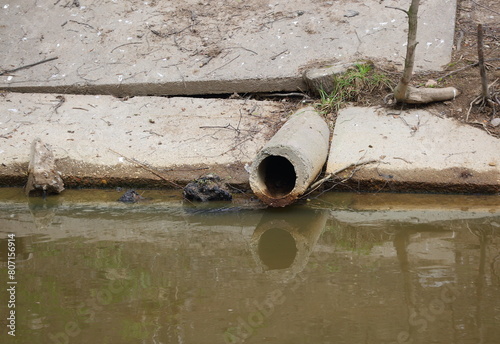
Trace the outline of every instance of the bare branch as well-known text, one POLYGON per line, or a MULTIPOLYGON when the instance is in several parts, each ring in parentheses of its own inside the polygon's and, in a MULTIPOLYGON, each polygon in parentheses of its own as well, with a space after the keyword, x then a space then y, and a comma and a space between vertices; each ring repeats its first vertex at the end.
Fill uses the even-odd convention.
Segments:
POLYGON ((493 10, 490 8, 481 4, 480 4, 473 0, 471 0, 473 3, 480 7, 482 7, 498 15, 500 15, 500 12, 498 12, 494 10, 493 10))
POLYGON ((30 68, 38 65, 58 59, 58 57, 52 57, 38 62, 23 66, 19 67, 9 70, 5 70, 2 72, 0 72, 0 76, 2 75, 9 74, 15 72, 19 70, 30 68))
POLYGON ((403 12, 407 15, 409 15, 409 12, 403 9, 397 7, 389 6, 385 6, 385 8, 388 8, 398 10, 403 12))
POLYGON ((335 176, 339 173, 344 171, 352 167, 356 167, 369 164, 380 161, 376 159, 371 159, 373 160, 362 161, 355 163, 350 164, 342 168, 338 169, 331 173, 329 173, 323 178, 317 181, 311 185, 308 189, 308 191, 301 197, 304 197, 310 194, 316 190, 317 188, 330 179, 335 176))
POLYGON ((178 188, 182 188, 181 186, 170 180, 166 178, 156 171, 144 164, 140 162, 135 159, 132 159, 125 156, 110 148, 108 148, 108 150, 130 162, 131 163, 135 164, 142 168, 158 177, 168 183, 178 188))

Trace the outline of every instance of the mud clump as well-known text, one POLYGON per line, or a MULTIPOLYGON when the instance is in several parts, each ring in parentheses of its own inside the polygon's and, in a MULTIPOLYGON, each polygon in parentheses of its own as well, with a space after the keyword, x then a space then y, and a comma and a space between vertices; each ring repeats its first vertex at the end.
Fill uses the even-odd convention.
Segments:
POLYGON ((228 189, 227 184, 223 182, 219 176, 212 174, 208 174, 186 185, 183 191, 183 194, 186 199, 193 201, 198 201, 202 202, 211 201, 232 201, 232 196, 228 189))
POLYGON ((118 200, 119 202, 130 203, 135 203, 139 201, 146 199, 134 190, 127 190, 118 200))

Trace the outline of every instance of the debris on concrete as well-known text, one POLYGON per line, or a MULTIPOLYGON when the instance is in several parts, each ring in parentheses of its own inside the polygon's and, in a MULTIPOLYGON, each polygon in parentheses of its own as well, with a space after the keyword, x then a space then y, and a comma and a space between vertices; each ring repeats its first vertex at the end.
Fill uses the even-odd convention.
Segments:
POLYGON ((347 10, 345 14, 344 13, 344 17, 345 17, 349 18, 354 17, 360 14, 360 12, 353 10, 347 10))
MULTIPOLYGON (((35 6, 27 1, 0 8, 0 35, 2 39, 0 62, 0 88, 12 91, 91 94, 112 94, 117 96, 178 95, 294 91, 304 89, 301 70, 318 62, 348 62, 362 56, 368 59, 385 59, 401 63, 406 49, 406 15, 401 11, 395 11, 385 6, 400 6, 400 1, 394 0, 361 2, 343 1, 326 2, 290 0, 264 4, 259 0, 242 1, 153 1, 146 4, 127 1, 98 1, 91 5, 65 6, 65 2, 51 1, 38 2, 35 6)), ((416 70, 438 70, 450 61, 454 38, 456 0, 422 2, 417 40, 422 47, 417 53, 416 70)))
POLYGON ((184 187, 183 194, 185 198, 191 201, 198 201, 202 202, 211 201, 232 201, 232 196, 226 183, 224 183, 220 177, 216 175, 212 174, 208 174, 191 182, 184 187))
POLYGON ((28 169, 28 180, 25 186, 25 192, 28 196, 37 194, 45 196, 48 194, 60 194, 64 189, 64 184, 59 171, 56 166, 53 152, 51 146, 42 142, 40 138, 36 138, 31 145, 31 154, 28 169))
POLYGON ((128 203, 135 203, 139 201, 146 199, 134 190, 127 190, 118 200, 119 202, 128 203))
POLYGON ((122 99, 110 96, 76 95, 64 95, 64 103, 56 94, 30 94, 6 93, 0 95, 0 185, 20 186, 25 184, 30 152, 30 143, 38 136, 42 137, 44 142, 53 146, 57 159, 57 165, 67 187, 117 187, 128 185, 138 188, 150 187, 173 188, 165 179, 184 185, 209 170, 236 185, 248 185, 248 174, 244 169, 244 165, 250 163, 258 151, 283 123, 281 119, 288 113, 280 102, 250 100, 246 99, 211 99, 176 97, 137 97, 122 99))
MULTIPOLYGON (((254 182, 274 165, 280 168, 264 186, 270 194, 301 194, 295 184, 316 176, 321 165, 283 154, 284 148, 277 148, 262 167, 245 168, 280 127, 289 109, 277 102, 253 101, 237 95, 256 92, 311 90, 333 91, 333 75, 344 72, 360 57, 376 61, 381 59, 401 66, 405 49, 407 18, 403 12, 385 8, 400 5, 396 0, 374 1, 370 3, 336 2, 300 2, 296 0, 263 6, 260 1, 250 0, 243 2, 152 2, 131 6, 130 2, 100 2, 94 6, 67 6, 61 2, 4 6, 0 12, 0 30, 5 48, 0 51, 0 90, 49 93, 0 93, 0 185, 25 185, 31 143, 38 135, 56 150, 58 172, 67 187, 113 187, 127 184, 136 187, 171 187, 169 181, 184 185, 209 170, 232 184, 248 186, 250 174, 254 173, 254 182), (164 98, 149 95, 233 94, 240 99, 164 98)), ((479 130, 418 110, 397 113, 375 108, 346 108, 338 117, 326 173, 339 172, 340 183, 350 190, 477 192, 499 192, 499 141, 479 130)), ((421 3, 416 70, 438 70, 450 60, 454 36, 456 0, 421 3)), ((325 130, 301 136, 300 146, 316 150, 305 154, 313 156, 323 151, 325 130)), ((458 90, 429 88, 433 100, 458 96, 458 90)), ((490 125, 500 126, 498 117, 490 125)), ((426 86, 434 87, 436 83, 429 81, 426 86)), ((29 183, 38 185, 32 176, 29 183)))
POLYGON ((273 207, 282 207, 292 203, 303 194, 321 171, 326 161, 328 153, 330 131, 327 122, 311 107, 306 107, 295 112, 283 126, 259 152, 252 162, 250 173, 250 186, 257 197, 265 203, 273 207))

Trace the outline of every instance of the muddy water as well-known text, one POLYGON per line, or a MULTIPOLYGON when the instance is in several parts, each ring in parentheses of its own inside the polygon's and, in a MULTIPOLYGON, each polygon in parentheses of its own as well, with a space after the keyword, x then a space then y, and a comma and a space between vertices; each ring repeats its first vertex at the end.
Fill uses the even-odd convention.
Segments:
POLYGON ((304 204, 277 210, 258 209, 247 201, 199 206, 179 202, 179 193, 145 192, 153 200, 140 204, 121 204, 114 201, 121 195, 115 191, 66 191, 58 198, 26 201, 19 189, 0 189, 0 343, 390 343, 500 343, 500 200, 498 196, 481 197, 451 196, 330 194, 304 204), (9 335, 9 293, 8 234, 15 234, 15 337, 9 335))

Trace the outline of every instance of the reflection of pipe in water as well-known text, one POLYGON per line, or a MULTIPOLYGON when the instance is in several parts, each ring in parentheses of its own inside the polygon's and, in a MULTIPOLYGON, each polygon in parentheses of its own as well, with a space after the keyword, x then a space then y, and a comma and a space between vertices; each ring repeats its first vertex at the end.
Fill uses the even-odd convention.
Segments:
POLYGON ((282 209, 270 210, 265 213, 255 230, 251 239, 251 247, 253 256, 261 271, 269 273, 274 270, 281 277, 287 278, 292 277, 304 269, 313 250, 314 246, 325 227, 328 216, 328 212, 302 208, 304 209, 295 208, 288 210, 282 209))
POLYGON ((302 195, 320 172, 327 158, 329 143, 329 127, 321 116, 313 108, 309 107, 300 110, 295 113, 289 119, 257 155, 252 163, 249 181, 254 194, 265 203, 273 207, 282 207, 292 203, 301 195, 302 195))

